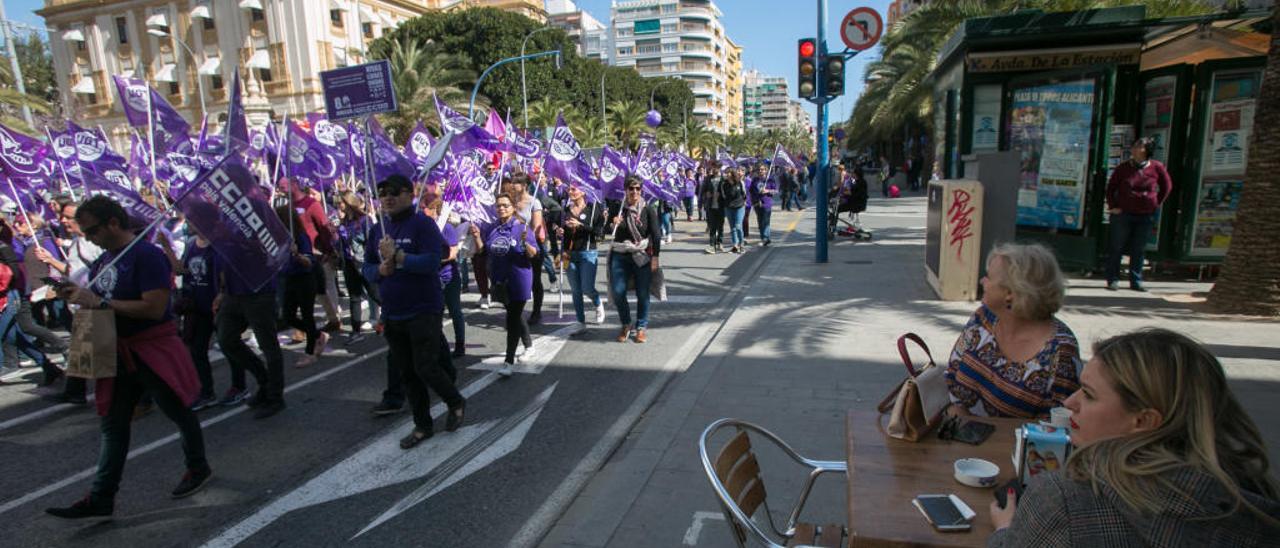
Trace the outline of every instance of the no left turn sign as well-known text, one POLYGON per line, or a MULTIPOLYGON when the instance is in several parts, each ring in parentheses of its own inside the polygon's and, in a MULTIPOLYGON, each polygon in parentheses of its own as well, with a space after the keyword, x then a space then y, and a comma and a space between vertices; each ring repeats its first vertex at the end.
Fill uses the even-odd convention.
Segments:
POLYGON ((843 19, 840 30, 841 39, 849 49, 860 51, 866 50, 878 42, 883 30, 883 22, 879 14, 874 9, 867 7, 860 7, 852 10, 843 19))

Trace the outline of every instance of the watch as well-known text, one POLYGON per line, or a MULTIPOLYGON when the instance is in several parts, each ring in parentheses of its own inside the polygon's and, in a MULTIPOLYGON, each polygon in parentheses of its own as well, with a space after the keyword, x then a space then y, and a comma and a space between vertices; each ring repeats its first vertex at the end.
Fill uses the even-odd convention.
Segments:
POLYGON ((103 310, 110 309, 110 299, 104 297, 100 299, 99 303, 97 304, 96 309, 103 310))

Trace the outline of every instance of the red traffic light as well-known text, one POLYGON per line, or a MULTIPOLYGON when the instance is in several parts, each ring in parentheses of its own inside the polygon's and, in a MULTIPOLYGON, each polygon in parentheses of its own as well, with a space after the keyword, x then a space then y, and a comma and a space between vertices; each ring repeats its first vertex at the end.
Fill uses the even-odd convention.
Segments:
POLYGON ((800 43, 799 52, 801 56, 806 57, 813 57, 815 50, 815 45, 813 41, 806 40, 801 42, 800 43))

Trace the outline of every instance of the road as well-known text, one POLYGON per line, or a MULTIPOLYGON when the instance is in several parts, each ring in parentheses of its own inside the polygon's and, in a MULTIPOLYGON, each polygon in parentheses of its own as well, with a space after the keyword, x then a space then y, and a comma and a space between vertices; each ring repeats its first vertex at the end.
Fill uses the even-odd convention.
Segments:
MULTIPOLYGON (((622 440, 668 382, 691 364, 737 303, 772 250, 756 247, 744 255, 703 255, 702 222, 677 222, 677 241, 662 252, 671 300, 652 304, 648 344, 616 343, 617 320, 610 305, 607 322, 578 337, 565 338, 573 307, 565 294, 565 318, 557 318, 558 294, 548 293, 541 324, 534 327, 535 347, 516 376, 505 380, 493 373, 504 345, 503 311, 476 309, 474 293, 465 294, 468 355, 459 362, 459 383, 468 399, 466 427, 448 434, 438 422, 436 436, 407 452, 396 444, 410 430, 408 414, 379 418, 370 413, 385 385, 385 346, 374 336, 347 347, 339 335, 319 364, 302 370, 291 367, 300 350, 286 350, 287 410, 267 420, 253 420, 244 407, 208 409, 200 412, 214 478, 202 493, 176 502, 167 496, 184 472, 176 428, 157 411, 135 421, 130 456, 112 520, 64 521, 44 515, 44 507, 66 505, 88 492, 98 453, 97 417, 90 406, 51 406, 30 383, 0 385, 0 459, 9 473, 0 475, 0 518, 6 525, 5 546, 377 546, 400 545, 463 546, 531 545, 537 541, 622 440)), ((783 240, 800 215, 777 212, 774 217, 775 240, 783 240)), ((219 393, 229 382, 225 360, 213 365, 219 393)), ((603 292, 605 276, 602 268, 597 285, 603 292)))

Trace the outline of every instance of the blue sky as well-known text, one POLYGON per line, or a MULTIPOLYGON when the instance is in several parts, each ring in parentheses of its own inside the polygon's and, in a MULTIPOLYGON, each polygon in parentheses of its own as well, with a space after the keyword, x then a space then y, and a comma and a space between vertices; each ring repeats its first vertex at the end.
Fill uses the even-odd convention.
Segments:
MULTIPOLYGON (((755 68, 767 74, 787 77, 794 97, 796 73, 796 42, 799 38, 816 35, 817 0, 720 0, 716 2, 725 16, 722 21, 731 39, 744 48, 744 69, 755 68)), ((878 57, 878 50, 874 48, 856 56, 846 69, 846 94, 830 106, 832 121, 846 120, 862 87, 861 76, 867 63, 878 57)), ((889 0, 850 1, 846 0, 828 0, 828 47, 833 50, 845 48, 836 33, 843 16, 853 8, 865 5, 877 10, 884 17, 889 0)), ((7 16, 14 21, 43 27, 43 20, 32 12, 44 6, 44 0, 3 0, 7 16)), ((606 24, 610 13, 610 0, 578 0, 576 4, 606 24)), ((811 116, 815 115, 814 107, 805 102, 811 116)))

